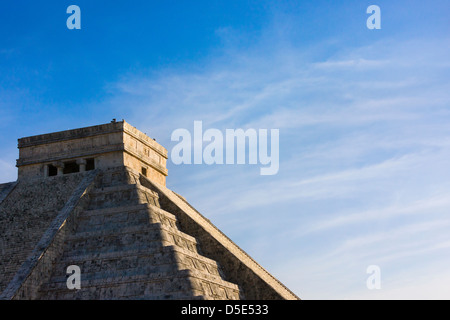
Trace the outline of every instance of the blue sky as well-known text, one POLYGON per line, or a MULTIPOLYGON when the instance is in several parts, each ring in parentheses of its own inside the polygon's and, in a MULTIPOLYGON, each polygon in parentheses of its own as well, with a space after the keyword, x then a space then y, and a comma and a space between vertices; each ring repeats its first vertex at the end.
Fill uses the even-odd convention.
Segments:
POLYGON ((112 118, 123 119, 155 138, 169 150, 176 144, 169 139, 176 128, 193 129, 193 121, 201 120, 205 129, 250 128, 280 129, 280 171, 274 176, 259 176, 259 165, 175 165, 168 161, 168 187, 181 194, 264 267, 304 299, 393 299, 450 298, 450 172, 449 168, 450 148, 450 6, 448 1, 229 1, 79 1, 16 1, 0 3, 0 144, 0 182, 16 180, 17 139, 21 137, 109 122, 112 118), (68 30, 66 9, 71 3, 81 7, 81 30, 68 30), (374 3, 381 8, 381 30, 368 30, 366 8, 374 3), (367 290, 368 265, 379 265, 381 269, 381 290, 367 290))

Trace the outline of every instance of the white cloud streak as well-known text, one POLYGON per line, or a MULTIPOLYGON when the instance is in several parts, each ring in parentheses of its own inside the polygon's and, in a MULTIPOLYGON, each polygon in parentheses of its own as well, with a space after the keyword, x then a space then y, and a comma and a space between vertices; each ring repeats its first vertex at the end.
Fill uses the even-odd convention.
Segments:
POLYGON ((440 266, 448 261, 441 256, 448 248, 448 224, 450 173, 448 162, 450 155, 450 82, 444 70, 450 66, 450 47, 429 40, 417 39, 400 42, 381 41, 370 46, 343 50, 322 61, 315 61, 299 49, 290 47, 269 49, 263 42, 259 51, 230 50, 230 56, 213 59, 200 68, 189 71, 168 70, 157 74, 126 75, 108 88, 115 94, 107 103, 117 108, 130 106, 133 110, 128 121, 154 136, 171 151, 170 133, 177 128, 192 129, 193 120, 202 120, 205 128, 280 128, 280 172, 277 176, 262 178, 247 166, 174 166, 169 163, 169 187, 183 195, 203 213, 242 241, 245 250, 256 255, 296 292, 307 297, 375 297, 365 289, 365 268, 372 263, 383 263, 383 270, 390 270, 390 287, 377 293, 377 298, 420 297, 419 290, 432 291, 433 286, 445 297, 449 292, 439 289, 435 278, 422 276, 415 291, 407 282, 405 272, 423 274, 425 270, 436 270, 445 280, 450 277, 440 266), (289 260, 278 261, 273 258, 273 251, 279 256, 289 260), (426 256, 429 264, 425 267, 420 261, 426 256), (251 228, 252 239, 245 237, 251 228))

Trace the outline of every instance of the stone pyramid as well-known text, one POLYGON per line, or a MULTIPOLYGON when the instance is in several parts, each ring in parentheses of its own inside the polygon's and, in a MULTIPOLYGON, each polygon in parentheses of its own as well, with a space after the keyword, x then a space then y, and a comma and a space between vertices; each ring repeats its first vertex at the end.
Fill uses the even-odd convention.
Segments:
POLYGON ((18 181, 0 185, 0 299, 71 299, 165 299, 206 299, 210 300, 265 299, 297 299, 299 298, 257 263, 198 212, 181 196, 165 187, 167 150, 144 134, 124 121, 41 135, 19 139, 18 181), (71 288, 68 284, 68 269, 75 265, 80 271, 80 288, 71 288))

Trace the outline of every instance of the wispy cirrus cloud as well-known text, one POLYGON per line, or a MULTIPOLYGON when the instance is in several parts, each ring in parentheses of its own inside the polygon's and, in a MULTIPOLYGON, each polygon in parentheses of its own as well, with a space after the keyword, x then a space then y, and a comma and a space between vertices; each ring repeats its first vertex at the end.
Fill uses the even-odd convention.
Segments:
MULTIPOLYGON (((169 140, 171 132, 178 128, 192 129, 193 120, 202 120, 205 128, 280 128, 280 170, 278 176, 262 177, 250 166, 175 166, 169 162, 168 186, 188 198, 190 202, 278 277, 294 284, 293 290, 307 297, 320 297, 332 282, 328 297, 370 296, 365 285, 367 264, 382 263, 382 270, 389 270, 391 287, 384 297, 391 297, 409 288, 402 274, 405 269, 419 273, 432 266, 404 262, 419 260, 425 256, 443 274, 439 266, 447 262, 441 256, 449 240, 446 230, 446 213, 450 208, 448 189, 450 178, 448 159, 450 155, 450 95, 448 74, 450 48, 432 40, 418 39, 398 42, 382 41, 363 47, 345 48, 319 61, 299 48, 291 47, 240 49, 229 50, 222 56, 206 61, 204 65, 181 70, 175 69, 147 73, 128 74, 109 86, 112 96, 106 103, 118 109, 132 105, 128 120, 154 136, 170 150, 174 143, 169 140), (292 268, 300 270, 299 274, 292 273, 292 268), (420 234, 414 242, 409 239, 420 234)), ((420 286, 425 287, 425 277, 420 286)))

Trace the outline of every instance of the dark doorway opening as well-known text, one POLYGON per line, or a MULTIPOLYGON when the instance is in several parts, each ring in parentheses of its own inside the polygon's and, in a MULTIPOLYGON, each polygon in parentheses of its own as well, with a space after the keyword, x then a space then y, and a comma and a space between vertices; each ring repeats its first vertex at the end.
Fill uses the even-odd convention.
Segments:
POLYGON ((50 164, 48 166, 48 176, 56 176, 57 174, 57 168, 54 166, 50 164))
POLYGON ((86 169, 84 170, 88 171, 96 169, 95 168, 95 162, 93 158, 89 158, 91 159, 86 159, 86 169))
POLYGON ((67 174, 79 172, 79 165, 75 162, 77 161, 72 161, 70 162, 65 162, 64 165, 63 174, 67 174))

